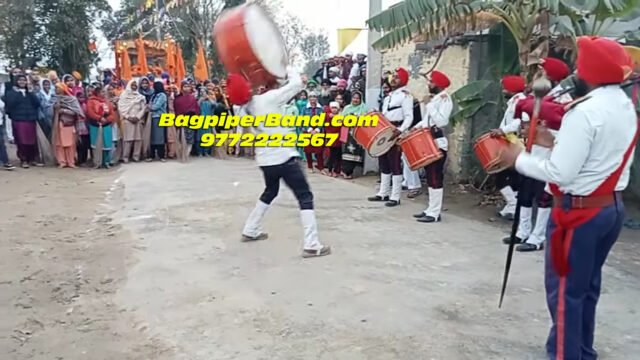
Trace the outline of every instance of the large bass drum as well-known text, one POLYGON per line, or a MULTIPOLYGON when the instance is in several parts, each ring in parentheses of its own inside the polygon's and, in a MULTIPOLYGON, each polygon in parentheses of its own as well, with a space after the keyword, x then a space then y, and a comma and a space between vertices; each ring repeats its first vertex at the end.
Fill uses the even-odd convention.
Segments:
POLYGON ((228 72, 242 74, 251 82, 254 87, 272 85, 286 77, 286 67, 288 63, 288 56, 283 38, 277 26, 269 17, 262 7, 256 4, 246 4, 224 11, 214 26, 213 36, 218 52, 218 56, 228 72))

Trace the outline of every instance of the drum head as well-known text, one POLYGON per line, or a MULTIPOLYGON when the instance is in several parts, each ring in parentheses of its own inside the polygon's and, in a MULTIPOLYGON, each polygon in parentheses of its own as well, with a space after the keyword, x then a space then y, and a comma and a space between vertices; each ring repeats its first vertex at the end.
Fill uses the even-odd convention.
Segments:
POLYGON ((384 131, 380 132, 373 142, 371 146, 368 150, 370 155, 373 157, 378 157, 386 153, 390 149, 394 146, 396 139, 391 139, 394 134, 394 128, 388 128, 384 131))
POLYGON ((286 67, 288 63, 288 57, 283 38, 276 24, 269 18, 264 10, 259 5, 251 5, 246 8, 244 28, 251 47, 254 53, 266 70, 274 76, 280 78, 286 77, 286 67))

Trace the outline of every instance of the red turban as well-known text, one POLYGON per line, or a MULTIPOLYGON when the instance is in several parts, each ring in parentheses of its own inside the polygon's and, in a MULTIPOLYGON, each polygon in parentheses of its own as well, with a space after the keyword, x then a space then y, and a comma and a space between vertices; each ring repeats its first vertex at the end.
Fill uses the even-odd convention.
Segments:
POLYGON ((227 79, 226 84, 227 84, 226 89, 229 100, 232 104, 237 105, 243 105, 249 102, 252 95, 251 91, 251 87, 247 80, 242 76, 238 74, 230 74, 227 79))
POLYGON ((603 38, 582 36, 577 39, 578 54, 576 63, 578 72, 578 77, 587 82, 594 85, 613 84, 617 84, 622 82, 632 73, 633 65, 631 58, 621 45, 614 41, 603 38))
POLYGON ((525 79, 521 76, 513 75, 509 75, 502 78, 502 83, 503 89, 511 93, 519 93, 524 91, 526 86, 525 79))
POLYGON ((543 59, 542 68, 544 69, 548 79, 555 82, 559 82, 568 76, 570 72, 570 70, 567 64, 560 60, 555 58, 548 57, 543 59))
POLYGON ((396 70, 396 74, 400 80, 401 86, 406 86, 409 80, 409 74, 407 70, 403 68, 397 68, 396 70))
POLYGON ((431 74, 430 78, 431 82, 439 88, 441 89, 445 89, 449 87, 450 85, 450 81, 448 77, 443 73, 439 71, 435 70, 431 73, 431 74))

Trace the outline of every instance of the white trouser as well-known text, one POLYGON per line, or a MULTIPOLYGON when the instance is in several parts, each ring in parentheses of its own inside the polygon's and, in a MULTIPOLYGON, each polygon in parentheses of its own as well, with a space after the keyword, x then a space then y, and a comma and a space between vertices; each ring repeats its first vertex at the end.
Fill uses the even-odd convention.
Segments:
POLYGON ((513 190, 510 186, 506 186, 500 190, 500 191, 504 198, 506 203, 504 207, 500 212, 500 215, 505 216, 509 214, 514 214, 516 208, 517 200, 517 193, 513 191, 513 190))
POLYGON ((377 196, 384 198, 389 196, 391 191, 391 180, 392 176, 391 174, 387 174, 381 173, 381 179, 379 191, 378 190, 377 196))
POLYGON ((543 243, 546 238, 546 231, 551 212, 551 208, 538 208, 535 224, 534 228, 530 236, 526 242, 532 244, 539 245, 543 243))
POLYGON ((524 240, 528 239, 531 233, 532 229, 532 208, 528 207, 520 207, 520 215, 519 220, 518 229, 515 236, 521 239, 524 240))
POLYGON ((258 200, 255 207, 247 219, 243 231, 243 235, 250 237, 256 237, 263 233, 262 224, 261 226, 262 220, 270 205, 258 200))
POLYGON ((320 250, 323 246, 319 240, 318 234, 317 223, 315 214, 314 210, 301 210, 300 213, 303 228, 304 232, 303 247, 304 250, 320 250))
POLYGON ((403 170, 403 178, 404 176, 403 186, 406 186, 410 190, 419 190, 422 186, 420 180, 419 171, 412 171, 410 168, 406 158, 404 154, 402 154, 403 170))
POLYGON ((12 120, 8 117, 10 116, 6 116, 5 119, 6 124, 5 128, 6 128, 7 139, 11 142, 15 141, 14 140, 14 138, 12 128, 12 120))
POLYGON ((442 208, 443 196, 443 190, 441 187, 440 189, 428 188, 428 204, 427 208, 424 212, 426 216, 430 216, 436 218, 440 216, 442 208))
POLYGON ((392 178, 391 194, 389 198, 391 200, 399 201, 401 196, 402 186, 402 182, 403 176, 401 175, 393 175, 392 178))

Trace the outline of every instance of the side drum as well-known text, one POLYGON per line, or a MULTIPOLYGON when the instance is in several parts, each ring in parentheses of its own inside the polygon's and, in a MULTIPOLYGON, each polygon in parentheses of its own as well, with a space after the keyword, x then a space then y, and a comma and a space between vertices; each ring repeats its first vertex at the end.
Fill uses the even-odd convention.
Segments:
POLYGON ((400 140, 400 146, 406 158, 411 170, 414 171, 419 169, 441 159, 443 155, 432 136, 431 132, 427 129, 422 129, 413 131, 406 137, 400 140))
POLYGON ((489 174, 493 174, 498 173, 508 168, 499 164, 502 151, 510 146, 509 141, 503 137, 492 137, 490 133, 486 133, 477 139, 473 147, 474 151, 484 170, 489 174))
POLYGON ((286 67, 288 63, 288 57, 283 38, 277 26, 262 8, 255 4, 246 4, 225 11, 214 25, 213 35, 220 59, 228 72, 242 74, 249 80, 254 87, 272 85, 286 77, 286 67))
POLYGON ((393 138, 396 128, 383 114, 377 111, 366 113, 366 116, 378 116, 378 121, 375 127, 356 127, 353 132, 354 139, 367 150, 372 157, 378 157, 389 151, 395 144, 395 139, 393 138))

